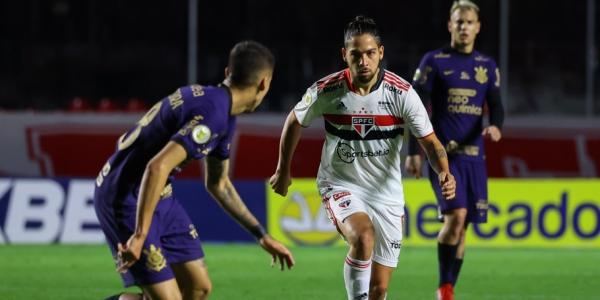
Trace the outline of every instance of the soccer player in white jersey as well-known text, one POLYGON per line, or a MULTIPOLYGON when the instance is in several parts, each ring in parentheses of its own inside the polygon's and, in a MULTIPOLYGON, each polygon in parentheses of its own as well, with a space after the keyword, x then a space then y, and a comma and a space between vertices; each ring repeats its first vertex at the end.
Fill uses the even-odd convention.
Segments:
POLYGON ((419 97, 408 82, 393 73, 379 67, 385 51, 375 23, 372 19, 359 15, 346 25, 342 57, 349 68, 330 75, 314 83, 287 117, 281 137, 278 168, 269 181, 275 192, 285 196, 291 181, 291 162, 294 151, 301 135, 301 129, 320 116, 324 118, 326 134, 317 181, 324 205, 330 217, 349 245, 349 250, 344 263, 344 278, 348 299, 385 299, 392 273, 397 265, 401 246, 404 209, 400 154, 403 138, 408 128, 417 137, 438 177, 444 196, 450 199, 454 197, 455 185, 454 177, 449 172, 446 152, 434 133, 426 111, 419 97))

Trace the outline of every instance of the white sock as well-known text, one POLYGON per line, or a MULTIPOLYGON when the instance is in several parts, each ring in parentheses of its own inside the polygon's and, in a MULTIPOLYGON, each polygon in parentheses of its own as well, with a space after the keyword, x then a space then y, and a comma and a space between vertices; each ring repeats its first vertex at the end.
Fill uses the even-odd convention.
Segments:
POLYGON ((371 260, 365 261, 354 259, 348 256, 347 255, 344 265, 344 278, 347 294, 349 300, 364 300, 368 299, 368 295, 371 275, 371 260))

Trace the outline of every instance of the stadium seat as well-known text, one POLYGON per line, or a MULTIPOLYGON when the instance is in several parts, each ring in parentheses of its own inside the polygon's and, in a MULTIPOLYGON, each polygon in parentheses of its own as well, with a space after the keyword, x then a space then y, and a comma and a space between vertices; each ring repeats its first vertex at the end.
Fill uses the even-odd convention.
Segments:
POLYGON ((138 98, 133 97, 135 98, 130 98, 127 103, 125 110, 127 112, 143 112, 148 110, 148 106, 145 102, 138 98))
POLYGON ((97 110, 99 112, 115 112, 120 110, 119 106, 113 99, 106 97, 105 97, 100 100, 97 110))
POLYGON ((71 112, 86 112, 91 110, 91 106, 89 100, 86 99, 81 97, 74 97, 70 102, 68 107, 68 111, 71 112))

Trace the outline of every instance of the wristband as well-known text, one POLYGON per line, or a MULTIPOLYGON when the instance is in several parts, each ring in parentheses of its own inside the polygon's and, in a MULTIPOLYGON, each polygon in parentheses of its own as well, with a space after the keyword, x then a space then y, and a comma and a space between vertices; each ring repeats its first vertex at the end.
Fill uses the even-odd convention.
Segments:
POLYGON ((259 240, 267 234, 266 230, 259 224, 255 226, 254 226, 249 229, 249 232, 258 240, 259 240))

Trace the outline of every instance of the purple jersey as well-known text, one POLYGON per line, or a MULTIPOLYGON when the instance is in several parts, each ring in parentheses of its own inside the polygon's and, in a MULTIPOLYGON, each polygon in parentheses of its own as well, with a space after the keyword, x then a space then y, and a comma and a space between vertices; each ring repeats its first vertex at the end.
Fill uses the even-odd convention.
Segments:
MULTIPOLYGON (((230 143, 234 130, 236 117, 230 115, 231 105, 231 96, 227 87, 217 87, 192 85, 180 88, 172 94, 158 102, 139 120, 135 126, 120 137, 117 143, 117 150, 109 159, 97 177, 94 198, 95 210, 113 256, 116 260, 118 243, 125 243, 135 230, 139 187, 146 165, 169 141, 174 141, 184 147, 187 153, 187 160, 200 159, 208 154, 224 160, 229 156, 230 143)), ((160 195, 140 258, 127 272, 121 275, 125 286, 155 284, 175 277, 170 264, 187 262, 204 257, 196 229, 185 211, 172 194, 171 177, 160 195)))
POLYGON ((445 146, 450 156, 455 158, 462 159, 480 161, 484 159, 484 154, 482 132, 482 120, 484 101, 489 98, 492 92, 497 92, 500 85, 500 77, 498 68, 494 60, 476 51, 469 54, 462 54, 451 48, 447 47, 426 53, 422 59, 413 79, 413 86, 419 91, 423 91, 429 94, 432 112, 431 119, 436 135, 445 146))
POLYGON ((115 198, 121 198, 130 191, 138 189, 147 163, 153 157, 170 141, 176 142, 185 148, 187 155, 186 162, 209 155, 224 159, 229 157, 230 145, 235 127, 236 117, 230 115, 231 105, 231 95, 226 87, 192 85, 177 89, 174 93, 156 103, 137 123, 134 127, 120 137, 117 143, 117 150, 109 159, 96 180, 97 188, 107 191, 111 191, 115 198))

